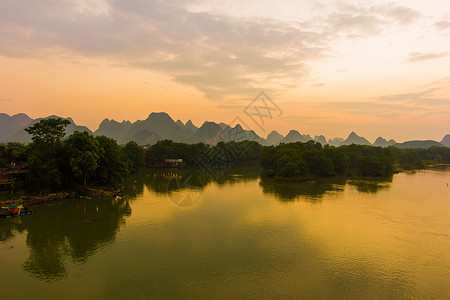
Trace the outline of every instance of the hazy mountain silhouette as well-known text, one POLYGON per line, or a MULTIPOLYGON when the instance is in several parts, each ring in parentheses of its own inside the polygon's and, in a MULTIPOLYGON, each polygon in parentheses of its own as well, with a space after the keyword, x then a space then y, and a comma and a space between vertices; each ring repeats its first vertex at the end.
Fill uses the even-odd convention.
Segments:
POLYGON ((184 127, 187 129, 191 130, 194 134, 198 129, 199 128, 195 126, 190 119, 186 122, 186 123, 184 127))
POLYGON ((0 113, 0 142, 6 141, 17 132, 25 127, 33 121, 30 117, 23 113, 18 114, 10 116, 4 113, 0 113))
POLYGON ((116 140, 120 143, 126 143, 127 136, 133 124, 129 121, 123 121, 120 123, 114 120, 105 119, 101 123, 99 127, 94 133, 96 135, 103 135, 112 138, 116 140))
POLYGON ((265 144, 266 140, 258 135, 255 131, 251 130, 246 130, 247 136, 249 141, 255 141, 263 145, 265 144))
POLYGON ((341 145, 349 145, 353 144, 362 145, 372 145, 368 140, 362 137, 358 136, 355 132, 351 132, 351 133, 348 137, 341 145))
POLYGON ((321 143, 323 146, 328 144, 326 139, 325 136, 321 135, 320 136, 316 136, 314 137, 314 141, 321 143))
POLYGON ((135 142, 140 145, 152 145, 156 143, 157 141, 162 140, 162 138, 156 134, 147 130, 143 130, 134 134, 130 139, 130 140, 135 142))
MULTIPOLYGON (((247 140, 254 141, 264 145, 276 145, 280 143, 305 142, 314 140, 324 145, 338 146, 354 144, 365 145, 372 145, 369 141, 353 132, 346 139, 340 138, 326 139, 323 135, 315 136, 313 140, 309 134, 301 134, 296 130, 291 130, 285 137, 276 131, 272 131, 265 139, 260 137, 252 130, 244 130, 240 124, 230 126, 224 123, 218 123, 205 121, 199 129, 189 119, 185 124, 180 120, 174 121, 166 112, 150 113, 147 119, 134 122, 126 121, 119 122, 105 118, 94 133, 96 135, 103 135, 117 140, 119 144, 124 144, 132 140, 141 145, 153 144, 160 140, 169 139, 178 142, 192 143, 201 142, 209 144, 215 144, 221 141, 243 141, 247 140)), ((23 129, 40 121, 42 117, 34 120, 23 113, 11 116, 0 112, 0 142, 16 141, 26 143, 31 142, 31 136, 23 129)), ((450 147, 450 133, 443 138, 441 143, 434 141, 408 141, 404 143, 397 143, 392 139, 388 141, 382 137, 378 137, 373 145, 384 147, 394 145, 401 148, 427 148, 433 146, 445 146, 450 147)), ((71 123, 66 129, 66 137, 76 131, 86 131, 92 133, 87 127, 76 125, 71 118, 67 118, 71 123)), ((52 118, 57 118, 57 116, 50 116, 43 119, 52 118)))
POLYGON ((220 125, 216 123, 212 122, 205 122, 194 134, 193 138, 193 142, 204 142, 210 144, 214 144, 221 141, 222 140, 220 136, 222 131, 222 129, 220 125))
POLYGON ((307 142, 308 140, 308 139, 297 131, 295 130, 291 130, 281 141, 281 143, 285 143, 302 142, 307 142))
POLYGON ((170 116, 167 113, 162 112, 158 113, 151 113, 147 119, 143 121, 138 121, 133 124, 128 135, 128 140, 137 133, 141 131, 147 131, 152 132, 161 137, 165 139, 168 139, 179 142, 188 142, 192 134, 193 133, 185 129, 180 128, 170 116))
POLYGON ((185 127, 185 126, 182 121, 178 119, 176 122, 177 125, 184 129, 185 127))
MULTIPOLYGON (((5 140, 9 142, 11 141, 23 143, 30 143, 31 141, 31 135, 24 130, 24 129, 33 125, 43 119, 56 118, 61 118, 61 117, 56 116, 54 115, 43 118, 40 118, 33 120, 28 124, 18 131, 13 135, 7 139, 5 140)), ((66 132, 65 136, 68 136, 72 134, 76 131, 87 131, 92 134, 91 130, 85 126, 79 126, 69 117, 67 118, 62 118, 63 119, 69 120, 71 122, 66 128, 66 132)))
POLYGON ((385 139, 379 136, 373 144, 375 146, 386 147, 391 146, 395 144, 397 143, 392 139, 391 139, 388 141, 385 139))
POLYGON ((441 144, 443 144, 445 146, 450 147, 450 134, 446 134, 448 135, 445 135, 441 142, 441 144))
POLYGON ((240 124, 236 124, 236 126, 234 127, 227 126, 224 130, 223 133, 224 141, 234 141, 238 142, 247 141, 255 141, 261 144, 265 143, 265 139, 262 138, 258 135, 252 130, 244 130, 240 124))
MULTIPOLYGON (((182 128, 166 113, 151 113, 146 120, 139 120, 133 123, 127 121, 123 121, 120 123, 116 121, 107 119, 103 120, 98 129, 94 134, 97 135, 103 135, 117 140, 120 144, 124 144, 129 141, 133 140, 139 144, 145 141, 152 143, 162 139, 170 139, 176 141, 188 142, 192 134, 192 131, 182 128)), ((179 122, 184 128, 184 126, 180 120, 179 122)))
POLYGON ((328 144, 332 146, 339 147, 344 141, 344 139, 342 138, 338 138, 336 137, 332 139, 328 139, 328 144))
POLYGON ((265 143, 267 145, 278 145, 284 137, 284 136, 280 134, 276 131, 272 131, 267 137, 265 143))
POLYGON ((409 149, 415 148, 426 149, 435 146, 439 147, 443 147, 444 145, 438 142, 431 140, 416 140, 412 141, 408 141, 403 143, 399 143, 392 145, 399 148, 406 149, 411 148, 409 149))
POLYGON ((303 137, 308 141, 313 140, 313 138, 308 134, 302 134, 303 137))

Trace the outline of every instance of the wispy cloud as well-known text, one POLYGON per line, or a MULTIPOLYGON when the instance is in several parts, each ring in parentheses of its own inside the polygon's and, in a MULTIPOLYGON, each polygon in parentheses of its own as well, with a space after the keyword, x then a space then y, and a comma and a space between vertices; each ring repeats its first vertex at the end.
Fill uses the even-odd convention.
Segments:
POLYGON ((440 21, 436 22, 434 25, 435 28, 441 31, 443 31, 450 30, 450 14, 447 14, 443 16, 440 21))
POLYGON ((15 102, 13 100, 9 99, 1 99, 0 97, 0 102, 15 102))
POLYGON ((448 55, 450 53, 448 52, 439 52, 441 53, 435 52, 430 52, 426 53, 420 52, 412 52, 409 54, 408 61, 413 63, 426 61, 428 60, 432 60, 444 57, 448 55))
POLYGON ((12 1, 0 1, 0 54, 8 56, 24 56, 55 57, 55 53, 63 53, 66 61, 78 61, 73 56, 106 58, 112 65, 153 70, 167 74, 175 81, 192 86, 203 92, 208 99, 218 99, 228 96, 252 96, 263 87, 267 90, 274 90, 298 85, 310 72, 310 64, 329 55, 335 40, 355 36, 361 38, 380 33, 397 25, 404 26, 412 23, 420 18, 420 13, 410 8, 394 4, 370 6, 354 5, 342 2, 333 5, 333 13, 324 8, 319 19, 314 18, 301 23, 290 23, 282 20, 252 17, 236 17, 232 15, 221 15, 210 12, 191 12, 183 1, 145 1, 141 0, 119 1, 107 0, 97 1, 94 6, 90 1, 63 1, 43 0, 30 2, 12 1))
POLYGON ((404 93, 374 97, 365 101, 339 101, 315 104, 310 105, 313 107, 318 107, 325 110, 349 114, 372 116, 387 119, 395 119, 403 117, 407 115, 412 118, 418 119, 438 115, 450 115, 450 99, 435 97, 437 92, 450 86, 450 78, 445 78, 441 80, 427 85, 425 89, 412 93, 404 93))

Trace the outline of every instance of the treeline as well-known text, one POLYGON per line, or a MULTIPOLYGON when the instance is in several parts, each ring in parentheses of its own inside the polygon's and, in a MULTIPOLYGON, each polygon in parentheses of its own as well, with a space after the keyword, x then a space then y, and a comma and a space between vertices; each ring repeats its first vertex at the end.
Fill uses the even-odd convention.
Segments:
POLYGON ((316 176, 333 176, 339 174, 350 174, 368 176, 383 176, 391 174, 396 167, 407 168, 423 167, 427 162, 442 163, 450 163, 450 147, 432 147, 428 149, 402 149, 391 146, 387 148, 357 145, 334 147, 311 141, 304 143, 299 142, 265 147, 254 141, 219 143, 213 147, 203 143, 191 144, 179 143, 168 140, 160 141, 153 145, 144 148, 131 141, 122 147, 114 140, 104 136, 94 136, 86 132, 76 132, 64 139, 66 127, 70 122, 62 119, 44 119, 25 130, 32 135, 32 143, 26 146, 19 143, 0 144, 0 168, 11 167, 11 162, 27 162, 26 187, 32 191, 48 191, 71 188, 75 185, 97 185, 120 186, 128 175, 146 167, 163 163, 167 159, 183 159, 182 166, 193 166, 219 168, 226 168, 230 163, 251 160, 260 161, 265 176, 303 180, 316 176))
POLYGON ((235 142, 231 141, 226 143, 222 142, 217 143, 214 147, 203 143, 189 144, 175 142, 168 140, 162 140, 147 148, 145 156, 147 165, 164 162, 167 159, 171 159, 175 158, 182 159, 184 166, 199 166, 213 164, 225 165, 233 162, 255 160, 259 160, 263 151, 263 146, 256 142, 252 141, 235 142))
POLYGON ((62 140, 65 134, 65 128, 70 122, 62 119, 44 119, 25 130, 32 135, 32 143, 26 146, 18 143, 10 143, 6 145, 0 145, 0 165, 6 168, 13 168, 11 162, 17 165, 23 162, 27 163, 28 172, 25 179, 25 187, 32 192, 43 191, 51 191, 70 188, 76 185, 98 185, 119 186, 128 175, 145 166, 145 155, 144 150, 132 141, 124 146, 119 146, 115 140, 104 136, 93 136, 87 132, 75 132, 67 138, 62 140))
POLYGON ((319 143, 312 141, 304 143, 299 142, 274 146, 265 147, 261 157, 261 164, 264 170, 264 174, 269 177, 287 178, 298 180, 302 180, 317 176, 333 176, 339 174, 347 174, 367 176, 386 176, 392 174, 395 166, 403 168, 423 167, 426 162, 445 163, 450 163, 450 148, 444 147, 432 147, 428 149, 401 149, 394 147, 384 148, 380 147, 357 145, 342 146, 337 148, 332 146, 323 146, 319 143))
POLYGON ((154 145, 146 147, 141 147, 134 142, 130 142, 123 146, 118 145, 115 140, 104 136, 94 136, 86 132, 76 132, 64 139, 66 126, 70 123, 66 119, 43 119, 25 130, 32 135, 32 143, 26 146, 19 143, 11 143, 4 145, 0 145, 0 168, 12 168, 11 163, 19 164, 26 162, 28 171, 25 182, 27 189, 33 192, 42 191, 52 191, 71 188, 76 185, 120 186, 128 175, 153 164, 162 163, 167 159, 183 159, 183 166, 207 166, 212 165, 224 168, 232 162, 251 160, 259 160, 264 148, 256 142, 239 142, 219 143, 214 146, 207 145, 203 143, 192 144, 178 143, 168 140, 160 141, 154 145))

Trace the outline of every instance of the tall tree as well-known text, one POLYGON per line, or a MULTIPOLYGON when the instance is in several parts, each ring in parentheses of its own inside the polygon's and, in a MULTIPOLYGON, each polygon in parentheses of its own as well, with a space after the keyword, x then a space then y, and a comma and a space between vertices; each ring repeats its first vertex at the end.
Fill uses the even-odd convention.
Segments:
POLYGON ((132 164, 132 169, 134 172, 145 167, 145 153, 144 149, 138 146, 138 144, 133 141, 130 141, 125 145, 123 149, 125 154, 132 164))
POLYGON ((103 155, 104 150, 100 148, 98 140, 96 139, 86 131, 82 132, 74 132, 65 142, 65 147, 68 154, 69 162, 73 176, 85 185, 88 183, 88 178, 95 172, 98 167, 99 158, 103 155))
POLYGON ((54 143, 61 140, 65 134, 65 129, 71 122, 67 120, 60 118, 51 118, 47 119, 42 119, 37 123, 25 129, 25 131, 32 135, 33 142, 42 141, 48 143, 54 143))

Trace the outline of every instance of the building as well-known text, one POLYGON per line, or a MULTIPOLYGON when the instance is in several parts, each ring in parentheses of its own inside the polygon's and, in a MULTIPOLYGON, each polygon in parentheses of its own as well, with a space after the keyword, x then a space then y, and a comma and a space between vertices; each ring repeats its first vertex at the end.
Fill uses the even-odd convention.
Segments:
POLYGON ((13 186, 14 185, 22 184, 25 180, 26 173, 28 172, 28 168, 27 163, 11 163, 11 167, 5 168, 0 169, 0 189, 2 190, 6 190, 13 186))

